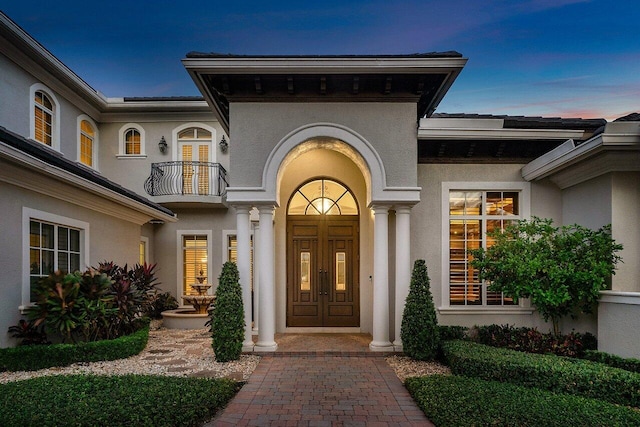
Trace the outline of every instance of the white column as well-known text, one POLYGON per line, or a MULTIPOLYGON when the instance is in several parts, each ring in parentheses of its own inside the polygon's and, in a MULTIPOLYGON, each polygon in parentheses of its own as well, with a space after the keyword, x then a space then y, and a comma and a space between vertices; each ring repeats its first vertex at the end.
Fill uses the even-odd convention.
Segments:
POLYGON ((253 235, 254 262, 253 269, 253 320, 254 318, 253 331, 255 334, 259 329, 259 303, 260 298, 259 273, 259 267, 255 257, 259 243, 259 223, 256 221, 252 221, 254 234, 253 235))
POLYGON ((251 290, 250 247, 250 227, 249 206, 241 205, 235 206, 237 225, 236 229, 237 249, 237 262, 242 290, 242 295, 245 324, 245 329, 243 345, 243 351, 253 351, 251 316, 251 290))
POLYGON ((274 206, 259 206, 259 225, 260 231, 259 242, 259 246, 257 254, 259 269, 260 295, 259 306, 259 322, 260 326, 255 351, 275 351, 277 347, 275 340, 275 326, 276 322, 275 307, 275 284, 274 265, 275 261, 274 252, 274 239, 273 220, 274 206))
POLYGON ((389 311, 388 266, 389 261, 388 256, 388 206, 376 205, 371 207, 374 212, 374 257, 373 286, 373 339, 369 346, 372 351, 388 351, 393 349, 392 345, 389 339, 389 311))
POLYGON ((396 214, 396 227, 395 246, 396 250, 395 303, 395 331, 394 350, 402 352, 401 329, 402 317, 406 298, 408 294, 411 277, 410 238, 410 212, 411 208, 407 206, 396 206, 395 210, 396 214))

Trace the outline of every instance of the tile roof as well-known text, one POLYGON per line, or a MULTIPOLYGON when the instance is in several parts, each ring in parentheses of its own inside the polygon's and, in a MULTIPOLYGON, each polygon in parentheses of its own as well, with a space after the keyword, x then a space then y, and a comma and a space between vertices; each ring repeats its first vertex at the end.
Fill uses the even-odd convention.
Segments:
POLYGON ((604 119, 593 119, 571 118, 551 117, 529 116, 517 116, 503 115, 481 114, 455 113, 435 113, 430 117, 437 118, 458 118, 481 119, 500 119, 504 120, 504 128, 535 129, 597 129, 608 122, 604 119))

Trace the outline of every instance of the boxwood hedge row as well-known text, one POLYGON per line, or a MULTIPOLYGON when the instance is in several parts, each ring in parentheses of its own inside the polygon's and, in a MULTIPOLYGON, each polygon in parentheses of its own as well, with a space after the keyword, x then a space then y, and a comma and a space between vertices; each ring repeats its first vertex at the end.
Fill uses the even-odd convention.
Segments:
POLYGON ((457 376, 431 375, 433 376, 407 378, 406 385, 413 398, 431 421, 440 426, 556 426, 560 427, 607 426, 640 426, 640 412, 630 408, 616 405, 598 400, 509 384, 457 376))
POLYGON ((242 385, 226 379, 168 377, 135 375, 111 376, 73 375, 67 376, 55 375, 4 384, 0 384, 0 425, 7 427, 35 426, 39 427, 78 426, 110 426, 170 427, 179 426, 198 426, 211 419, 218 410, 225 406, 242 385))
POLYGON ((138 354, 146 347, 149 334, 149 327, 137 331, 132 334, 111 340, 106 340, 73 344, 34 345, 0 349, 0 371, 29 371, 53 367, 67 366, 79 362, 91 362, 122 359, 138 354))
POLYGON ((549 355, 523 353, 511 350, 491 347, 466 341, 451 341, 443 343, 443 354, 453 373, 469 377, 505 382, 557 392, 577 395, 629 406, 640 407, 640 374, 585 360, 549 355))
POLYGON ((586 350, 583 356, 584 359, 606 364, 607 365, 633 372, 640 373, 640 360, 633 358, 623 358, 609 353, 592 350, 586 350))

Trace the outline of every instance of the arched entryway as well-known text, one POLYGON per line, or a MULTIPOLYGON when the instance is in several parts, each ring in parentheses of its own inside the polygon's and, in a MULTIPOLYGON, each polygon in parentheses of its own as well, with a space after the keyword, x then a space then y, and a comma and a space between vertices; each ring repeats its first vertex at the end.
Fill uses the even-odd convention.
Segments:
POLYGON ((310 180, 298 187, 289 200, 287 210, 287 327, 360 327, 359 268, 359 214, 358 205, 353 194, 344 184, 332 179, 323 177, 310 180))

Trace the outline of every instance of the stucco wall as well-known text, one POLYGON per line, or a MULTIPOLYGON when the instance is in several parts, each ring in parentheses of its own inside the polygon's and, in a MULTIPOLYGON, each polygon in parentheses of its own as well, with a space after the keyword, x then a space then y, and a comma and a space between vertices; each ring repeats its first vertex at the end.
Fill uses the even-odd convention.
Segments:
MULTIPOLYGON (((411 218, 411 256, 413 260, 422 258, 426 260, 431 281, 431 287, 436 307, 442 307, 443 298, 447 298, 446 289, 443 285, 442 256, 442 232, 443 222, 441 205, 442 197, 442 182, 523 182, 520 170, 523 165, 511 164, 500 165, 492 164, 418 164, 418 184, 421 188, 421 202, 412 209, 411 218)), ((537 313, 526 311, 518 313, 500 313, 500 307, 484 312, 476 310, 472 313, 465 314, 458 311, 451 313, 439 312, 439 322, 445 324, 470 326, 494 323, 536 327, 545 331, 550 328, 537 313)), ((530 197, 531 216, 552 218, 558 225, 561 221, 563 212, 560 190, 552 184, 545 182, 538 183, 534 182, 531 186, 530 197)), ((585 316, 578 321, 564 322, 562 328, 568 331, 572 329, 595 332, 596 325, 593 317, 585 316)))
POLYGON ((23 245, 22 208, 26 207, 80 221, 90 223, 90 234, 89 247, 90 255, 88 266, 96 266, 99 262, 112 260, 119 264, 134 264, 138 261, 140 229, 139 225, 108 215, 7 184, 0 182, 0 214, 0 235, 6 244, 0 245, 0 268, 3 273, 3 278, 0 283, 0 348, 15 344, 6 332, 9 326, 16 324, 21 317, 18 308, 21 304, 23 245))
POLYGON ((235 103, 230 106, 232 150, 230 148, 231 164, 231 186, 259 187, 262 185, 262 174, 265 163, 274 146, 288 134, 304 125, 315 123, 331 123, 347 127, 363 136, 375 149, 384 163, 388 186, 415 186, 417 166, 415 104, 409 103, 235 103))
POLYGON ((607 292, 602 296, 598 309, 598 350, 618 355, 622 357, 631 357, 640 359, 640 293, 626 294, 615 295, 615 290, 613 293, 607 292))
POLYGON ((617 242, 623 245, 623 249, 620 254, 624 261, 618 265, 616 274, 612 277, 612 290, 640 292, 640 227, 638 223, 640 212, 640 172, 627 172, 625 173, 614 173, 612 179, 612 235, 617 242))
POLYGON ((276 253, 276 326, 278 332, 284 332, 286 325, 286 211, 288 202, 295 191, 303 182, 316 177, 326 177, 335 179, 346 185, 353 193, 359 205, 360 217, 360 268, 359 272, 360 296, 360 327, 362 332, 371 332, 372 326, 372 282, 368 279, 372 274, 373 223, 370 211, 366 205, 366 186, 362 173, 354 163, 344 155, 333 151, 320 149, 304 153, 288 165, 284 173, 281 185, 281 207, 276 209, 275 218, 276 253))
POLYGON ((160 115, 149 113, 140 117, 132 116, 131 120, 105 123, 100 124, 100 172, 110 179, 144 196, 148 196, 144 189, 144 182, 151 173, 151 163, 174 161, 178 160, 178 149, 177 142, 174 138, 174 130, 179 127, 191 123, 203 124, 214 128, 212 145, 210 149, 212 161, 221 163, 228 172, 229 154, 222 153, 218 144, 224 133, 217 121, 209 120, 205 121, 184 119, 184 121, 170 120, 162 120, 160 115), (145 158, 129 158, 119 155, 120 128, 129 123, 137 124, 145 130, 145 158), (167 151, 163 154, 158 147, 158 143, 163 135, 168 145, 167 151))
POLYGON ((235 212, 223 208, 219 209, 195 209, 187 210, 173 209, 180 219, 175 223, 167 223, 154 226, 155 233, 153 244, 154 261, 158 263, 157 275, 160 282, 159 289, 170 292, 178 298, 182 293, 181 283, 178 283, 178 269, 183 268, 178 263, 178 252, 181 248, 181 242, 177 236, 177 230, 188 230, 205 232, 210 230, 212 234, 211 255, 209 277, 210 283, 217 285, 223 262, 223 247, 225 243, 223 239, 223 230, 236 230, 235 212))
MULTIPOLYGON (((30 136, 30 107, 31 103, 30 88, 34 83, 42 83, 32 75, 2 55, 0 57, 0 125, 27 138, 30 136)), ((72 160, 77 160, 78 152, 78 127, 77 120, 78 116, 85 113, 48 85, 48 91, 54 95, 59 104, 56 113, 60 118, 60 152, 72 160)))

